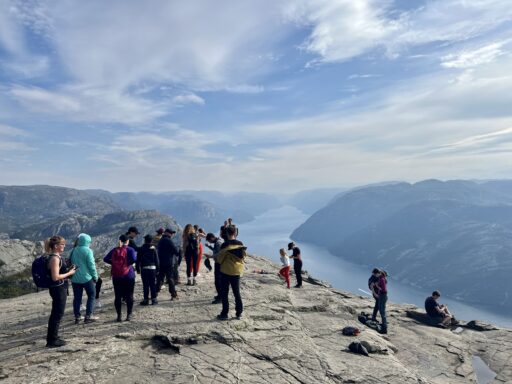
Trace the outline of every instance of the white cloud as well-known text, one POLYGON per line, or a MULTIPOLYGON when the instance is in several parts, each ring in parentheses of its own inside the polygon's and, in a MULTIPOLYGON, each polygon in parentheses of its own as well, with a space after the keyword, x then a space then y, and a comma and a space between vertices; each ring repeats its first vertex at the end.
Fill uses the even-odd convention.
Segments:
MULTIPOLYGON (((7 125, 0 124, 0 153, 4 154, 8 152, 19 152, 30 151, 34 149, 23 141, 27 138, 31 135, 24 130, 7 125)), ((2 161, 6 161, 5 157, 2 161)))
POLYGON ((469 50, 447 55, 442 58, 441 66, 448 68, 469 68, 492 62, 497 58, 506 53, 501 49, 506 42, 495 42, 473 50, 469 50))
POLYGON ((190 93, 186 94, 175 96, 172 100, 174 104, 183 105, 190 104, 203 105, 205 104, 205 100, 196 94, 190 93))

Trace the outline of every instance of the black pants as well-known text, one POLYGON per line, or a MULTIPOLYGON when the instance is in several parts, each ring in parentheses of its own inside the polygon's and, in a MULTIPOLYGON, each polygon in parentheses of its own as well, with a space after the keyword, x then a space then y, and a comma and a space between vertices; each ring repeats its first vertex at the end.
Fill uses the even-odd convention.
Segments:
POLYGON ((121 315, 122 297, 125 301, 127 306, 127 315, 131 315, 133 307, 134 298, 133 297, 135 283, 135 279, 128 279, 120 278, 118 279, 113 279, 113 283, 115 296, 114 304, 118 317, 122 316, 121 315))
POLYGON ((49 293, 52 299, 52 307, 51 312, 48 323, 47 342, 50 344, 54 342, 58 339, 59 326, 62 318, 64 314, 66 304, 67 296, 67 284, 63 284, 56 287, 49 288, 49 293))
POLYGON ((221 280, 220 273, 221 275, 220 269, 221 265, 216 262, 215 261, 214 268, 214 278, 215 286, 217 293, 216 299, 220 299, 221 297, 221 285, 220 278, 221 280))
POLYGON ((302 261, 300 260, 295 259, 294 262, 294 270, 296 277, 297 282, 297 286, 301 287, 302 285, 302 261))
POLYGON ((173 298, 177 295, 175 287, 175 283, 174 268, 171 264, 167 266, 160 266, 160 268, 158 276, 157 287, 157 291, 160 291, 161 287, 165 280, 169 281, 168 282, 169 288, 169 292, 173 298))
POLYGON ((222 309, 221 316, 227 316, 229 312, 229 302, 228 298, 229 292, 229 287, 231 286, 235 299, 235 304, 236 316, 242 315, 243 309, 243 304, 240 292, 240 276, 231 276, 220 272, 220 282, 222 305, 222 309))
POLYGON ((98 279, 96 283, 96 294, 95 299, 98 300, 99 298, 101 288, 102 284, 102 278, 98 276, 98 279))
POLYGON ((147 269, 141 268, 141 277, 143 285, 143 297, 144 301, 148 301, 149 293, 151 293, 151 299, 154 300, 157 298, 156 269, 147 269))
POLYGON ((197 275, 198 255, 199 254, 196 253, 192 254, 186 254, 185 257, 186 264, 187 270, 187 277, 196 277, 197 275))
POLYGON ((376 321, 377 314, 379 310, 379 299, 374 297, 375 301, 375 303, 372 316, 371 320, 376 321))

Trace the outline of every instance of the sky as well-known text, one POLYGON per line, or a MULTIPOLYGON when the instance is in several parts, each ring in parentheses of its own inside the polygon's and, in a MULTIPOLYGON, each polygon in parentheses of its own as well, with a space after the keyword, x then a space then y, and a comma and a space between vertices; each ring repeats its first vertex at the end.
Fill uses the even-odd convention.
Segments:
POLYGON ((512 8, 509 0, 195 0, 153 0, 145 2, 126 0, 0 0, 0 185, 50 184, 78 188, 98 188, 114 191, 147 191, 200 190, 286 192, 328 187, 348 187, 391 180, 416 181, 427 179, 512 179, 512 8))

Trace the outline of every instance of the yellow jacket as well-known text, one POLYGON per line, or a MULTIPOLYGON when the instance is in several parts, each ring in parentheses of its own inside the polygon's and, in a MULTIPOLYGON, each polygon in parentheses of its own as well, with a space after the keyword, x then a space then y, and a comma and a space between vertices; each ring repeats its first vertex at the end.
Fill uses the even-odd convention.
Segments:
POLYGON ((221 249, 216 259, 216 260, 221 266, 220 271, 226 275, 235 276, 240 276, 243 274, 247 247, 237 244, 233 244, 221 249))

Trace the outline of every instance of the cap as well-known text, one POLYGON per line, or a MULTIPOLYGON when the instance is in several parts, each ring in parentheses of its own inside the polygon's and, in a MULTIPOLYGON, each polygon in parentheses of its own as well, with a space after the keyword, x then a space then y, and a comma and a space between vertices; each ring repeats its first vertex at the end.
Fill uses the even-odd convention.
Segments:
POLYGON ((124 243, 130 239, 125 235, 124 234, 120 236, 119 239, 120 241, 124 243))
POLYGON ((140 233, 137 228, 138 227, 131 226, 133 227, 129 227, 128 231, 127 231, 128 233, 133 232, 137 233, 135 234, 140 234, 140 233))
POLYGON ((162 234, 164 233, 164 228, 159 228, 156 232, 161 235, 162 234))
POLYGON ((167 233, 173 234, 177 232, 169 228, 166 228, 164 232, 167 233))
POLYGON ((288 250, 291 250, 295 245, 295 243, 294 242, 290 242, 289 244, 288 242, 288 250))

